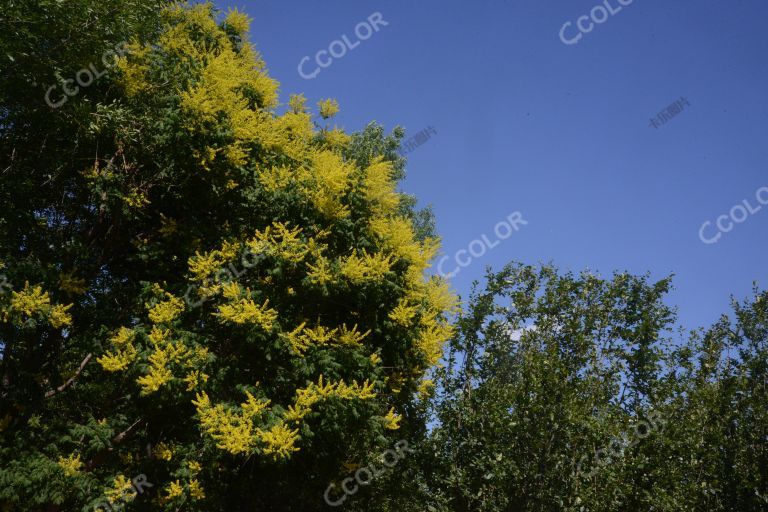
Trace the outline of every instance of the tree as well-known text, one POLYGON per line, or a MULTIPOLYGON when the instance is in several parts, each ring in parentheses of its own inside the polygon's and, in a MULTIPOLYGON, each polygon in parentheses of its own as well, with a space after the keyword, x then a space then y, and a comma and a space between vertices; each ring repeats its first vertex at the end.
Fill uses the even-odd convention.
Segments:
POLYGON ((451 341, 445 367, 438 371, 438 396, 435 402, 436 425, 417 456, 415 475, 408 478, 421 484, 412 491, 430 511, 595 511, 764 510, 766 505, 766 381, 768 330, 767 292, 756 292, 753 300, 733 304, 735 320, 725 316, 712 328, 674 336, 675 311, 664 301, 672 280, 649 281, 649 277, 616 273, 608 280, 590 273, 559 273, 551 264, 538 268, 512 263, 496 274, 489 272, 485 289, 475 292, 458 321, 456 338, 451 341))
MULTIPOLYGON (((339 106, 333 100, 321 100, 315 122, 302 96, 292 96, 286 109, 278 103, 278 86, 247 39, 248 18, 235 10, 222 16, 208 4, 159 8, 135 26, 115 21, 101 30, 99 44, 88 45, 63 67, 65 77, 88 62, 87 52, 127 42, 114 70, 56 108, 17 92, 4 80, 1 196, 9 207, 2 214, 2 271, 12 288, 0 297, 1 394, 0 425, 0 502, 8 510, 64 510, 130 502, 134 510, 309 510, 326 508, 322 494, 354 464, 361 464, 423 426, 414 399, 425 373, 440 359, 442 343, 452 335, 446 316, 455 301, 442 279, 424 275, 439 246, 428 213, 414 211, 414 200, 395 190, 404 164, 395 154, 402 131, 387 136, 376 125, 352 136, 327 124, 339 106)), ((20 25, 31 21, 34 14, 21 8, 14 11, 20 25)), ((73 30, 79 21, 70 16, 60 22, 73 30)), ((25 72, 37 76, 31 60, 23 60, 25 72)))

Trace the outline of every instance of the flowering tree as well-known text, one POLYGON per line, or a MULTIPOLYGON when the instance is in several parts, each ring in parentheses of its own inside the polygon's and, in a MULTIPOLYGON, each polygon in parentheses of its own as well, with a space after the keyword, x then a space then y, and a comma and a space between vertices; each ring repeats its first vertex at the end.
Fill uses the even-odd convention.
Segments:
POLYGON ((0 297, 2 375, 0 500, 8 510, 62 510, 129 503, 134 510, 241 510, 245 500, 253 510, 309 510, 323 507, 323 490, 346 469, 389 446, 415 425, 408 411, 452 331, 445 318, 455 302, 444 281, 424 275, 438 248, 427 214, 413 211, 413 199, 395 190, 404 165, 396 155, 401 132, 386 137, 376 125, 352 136, 328 124, 339 108, 334 100, 321 100, 315 120, 303 96, 292 96, 286 108, 278 103, 278 86, 247 39, 248 18, 235 10, 221 17, 210 5, 167 6, 133 32, 115 69, 56 109, 30 101, 3 105, 1 154, 7 165, 0 192, 9 205, 0 222, 14 227, 3 235, 0 256, 10 289, 0 297))

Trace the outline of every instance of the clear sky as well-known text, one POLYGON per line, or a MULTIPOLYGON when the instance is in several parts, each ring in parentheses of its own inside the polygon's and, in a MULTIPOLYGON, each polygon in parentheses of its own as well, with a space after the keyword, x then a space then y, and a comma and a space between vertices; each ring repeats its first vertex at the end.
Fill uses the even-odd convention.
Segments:
MULTIPOLYGON (((455 254, 485 233, 492 247, 451 277, 455 289, 465 297, 472 280, 482 278, 486 264, 498 269, 511 259, 527 263, 550 262, 571 270, 650 272, 657 279, 674 272, 676 289, 671 297, 685 326, 709 325, 728 309, 729 296, 746 297, 754 280, 768 288, 768 187, 768 101, 768 3, 763 0, 604 0, 428 0, 412 1, 218 0, 219 8, 238 7, 253 17, 252 37, 282 89, 282 100, 302 91, 311 103, 326 97, 336 98, 342 107, 336 122, 353 132, 374 119, 388 130, 400 124, 412 135, 430 126, 437 133, 410 153, 403 189, 434 208, 446 256, 444 271, 456 269, 455 254), (495 225, 517 210, 527 223, 496 246, 495 225), (650 120, 683 97, 682 111, 653 127, 650 120), (319 68, 315 55, 346 35, 352 50, 333 44, 337 59, 321 53, 319 68), (380 12, 375 32, 359 23, 380 12), (303 73, 314 78, 302 78, 297 67, 305 56, 303 73)), ((484 252, 476 242, 474 254, 484 252)))

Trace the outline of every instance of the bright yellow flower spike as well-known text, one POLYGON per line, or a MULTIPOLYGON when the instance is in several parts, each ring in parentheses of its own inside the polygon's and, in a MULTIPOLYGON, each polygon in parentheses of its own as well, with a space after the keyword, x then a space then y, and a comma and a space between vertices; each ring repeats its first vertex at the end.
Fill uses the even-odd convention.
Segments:
POLYGON ((259 325, 264 331, 270 331, 278 316, 277 310, 268 308, 269 299, 265 300, 264 305, 258 306, 252 299, 241 299, 240 301, 228 304, 220 305, 217 315, 222 322, 230 322, 238 324, 252 324, 259 325))
POLYGON ((179 482, 179 480, 174 480, 176 481, 170 483, 166 488, 166 499, 170 500, 171 499, 181 496, 183 493, 183 488, 179 482))
POLYGON ((266 445, 262 450, 264 454, 269 455, 276 459, 287 458, 294 452, 299 451, 295 444, 298 439, 298 429, 291 430, 281 423, 272 427, 266 431, 259 429, 257 432, 258 438, 266 445))
POLYGON ((324 119, 327 119, 334 116, 339 112, 339 105, 336 99, 329 98, 318 102, 319 112, 320 116, 324 119))
POLYGON ((418 312, 419 308, 417 305, 408 305, 407 301, 401 300, 393 310, 388 314, 389 318, 401 326, 408 327, 411 323, 411 322, 418 312))
POLYGON ((217 442, 217 447, 234 455, 248 453, 254 449, 254 426, 251 418, 221 405, 212 405, 208 396, 204 392, 196 395, 196 399, 192 402, 197 411, 202 429, 217 442))
POLYGON ((343 382, 345 381, 323 383, 323 375, 319 375, 318 384, 312 383, 305 388, 296 389, 296 397, 293 405, 288 407, 288 411, 283 415, 286 421, 298 422, 308 414, 313 406, 320 401, 331 396, 347 400, 359 399, 360 400, 367 400, 375 398, 377 396, 373 388, 373 384, 366 381, 361 385, 355 382, 350 386, 343 382))
POLYGON ((173 456, 173 452, 169 446, 166 443, 162 442, 155 446, 154 453, 155 458, 162 460, 168 461, 172 460, 173 456))
POLYGON ((61 467, 64 472, 66 476, 73 476, 78 475, 83 465, 79 454, 74 454, 74 453, 66 457, 59 457, 57 464, 61 467))
POLYGON ((104 370, 110 372, 115 372, 124 370, 136 359, 137 351, 133 345, 127 345, 126 347, 113 352, 106 352, 104 355, 97 358, 97 362, 101 365, 104 370))
POLYGON ((257 231, 252 239, 246 243, 252 252, 256 254, 265 254, 273 256, 292 263, 298 263, 302 261, 310 250, 310 244, 305 244, 301 237, 302 229, 298 227, 291 229, 287 225, 280 222, 276 222, 262 231, 257 231))
MULTIPOLYGON (((50 297, 48 292, 44 292, 41 286, 30 287, 27 281, 24 288, 20 292, 11 291, 10 308, 11 312, 30 318, 39 315, 46 318, 51 327, 57 329, 71 325, 72 321, 72 317, 68 312, 72 305, 65 306, 61 305, 51 305, 50 297)), ((23 317, 20 317, 18 322, 23 323, 23 317)))
POLYGON ((402 419, 401 415, 396 414, 394 408, 391 408, 387 414, 382 418, 385 428, 391 430, 396 430, 400 428, 400 422, 402 419))
POLYGON ((400 196, 395 190, 395 183, 392 177, 392 164, 381 157, 377 157, 368 167, 365 171, 365 176, 362 183, 362 188, 368 200, 372 202, 374 207, 374 212, 384 215, 395 211, 400 202, 400 196))
POLYGON ((137 493, 133 487, 132 483, 124 474, 120 474, 113 480, 113 488, 105 490, 105 494, 109 502, 112 504, 120 502, 131 502, 136 497, 137 493))
POLYGON ((354 284, 362 284, 380 281, 391 269, 392 261, 391 255, 385 255, 380 253, 369 254, 364 250, 361 257, 353 253, 340 261, 340 274, 354 284))
POLYGON ((169 293, 166 293, 167 300, 159 302, 150 308, 148 313, 150 321, 157 324, 169 323, 176 319, 185 309, 184 301, 176 297, 169 293))
POLYGON ((197 479, 193 479, 189 481, 189 488, 190 496, 195 500, 201 500, 205 498, 205 494, 203 488, 197 479))

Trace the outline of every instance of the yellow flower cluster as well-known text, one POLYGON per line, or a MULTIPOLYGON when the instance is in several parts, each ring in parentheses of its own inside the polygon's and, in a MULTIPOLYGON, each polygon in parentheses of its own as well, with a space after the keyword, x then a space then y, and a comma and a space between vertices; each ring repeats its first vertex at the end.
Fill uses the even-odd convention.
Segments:
POLYGON ((339 111, 339 106, 337 100, 330 98, 318 102, 319 112, 320 116, 324 119, 327 119, 336 115, 339 111))
POLYGON ((254 254, 267 254, 295 264, 301 262, 310 250, 310 246, 304 243, 300 237, 302 230, 298 227, 291 229, 285 224, 280 222, 276 222, 261 231, 257 231, 252 239, 247 242, 248 247, 254 254))
POLYGON ((325 257, 319 254, 315 264, 308 264, 307 267, 309 271, 307 275, 311 283, 318 285, 325 285, 334 281, 334 273, 329 260, 325 257))
POLYGON ((453 327, 445 321, 441 321, 432 316, 427 316, 422 319, 422 326, 417 342, 417 346, 425 356, 427 360, 427 365, 430 367, 438 363, 442 355, 442 349, 444 344, 453 334, 453 327))
POLYGON ((183 381, 187 383, 186 391, 192 391, 197 388, 208 380, 209 376, 206 374, 198 370, 193 370, 184 377, 183 381))
POLYGON ((298 422, 307 415, 315 404, 329 397, 334 397, 346 400, 351 400, 355 399, 364 400, 375 399, 377 395, 373 389, 374 384, 366 381, 361 385, 354 381, 351 385, 347 385, 344 381, 323 383, 324 375, 320 375, 317 384, 311 383, 305 388, 297 389, 294 404, 289 406, 287 411, 284 415, 285 421, 291 421, 298 422))
POLYGON ((337 128, 332 129, 323 132, 325 143, 329 146, 334 149, 340 149, 344 148, 348 146, 352 139, 352 138, 342 130, 337 128))
POLYGON ((126 502, 130 502, 134 500, 137 494, 136 490, 135 490, 131 481, 127 477, 120 473, 113 481, 113 487, 105 490, 105 495, 111 504, 117 503, 122 501, 126 502))
POLYGON ((257 434, 261 442, 265 445, 261 451, 266 455, 271 455, 274 459, 287 458, 293 453, 300 450, 294 445, 298 439, 298 429, 292 430, 283 424, 279 423, 265 431, 258 428, 257 434))
POLYGON ((198 292, 201 297, 215 295, 221 291, 221 283, 215 279, 216 274, 223 269, 224 265, 228 264, 235 260, 240 253, 241 247, 239 243, 224 241, 221 248, 202 254, 196 251, 196 255, 188 259, 188 265, 191 276, 191 280, 199 284, 198 292))
POLYGON ((237 33, 243 35, 248 33, 251 20, 245 13, 241 13, 236 9, 231 9, 228 13, 224 21, 225 25, 229 26, 237 33))
POLYGON ((217 442, 217 447, 232 454, 250 453, 254 447, 254 427, 251 415, 243 414, 219 404, 213 406, 206 392, 196 394, 196 400, 192 401, 196 408, 200 421, 201 428, 217 442))
POLYGON ((51 305, 49 293, 43 291, 41 286, 30 287, 29 283, 26 281, 24 289, 18 292, 12 291, 10 301, 10 311, 18 315, 17 320, 20 325, 28 318, 39 316, 47 320, 50 326, 57 329, 71 325, 72 321, 72 317, 68 312, 72 305, 51 305))
POLYGON ((294 172, 290 167, 284 166, 275 166, 263 169, 259 174, 259 181, 266 191, 273 193, 277 191, 287 189, 294 179, 294 172))
POLYGON ((349 216, 350 212, 349 207, 343 203, 344 194, 350 183, 350 179, 355 169, 352 165, 344 161, 340 155, 328 150, 314 151, 312 157, 312 178, 307 191, 315 207, 320 213, 333 220, 343 219, 349 216))
POLYGON ((401 299, 398 303, 395 308, 390 311, 389 318, 401 326, 408 327, 413 319, 419 311, 419 307, 416 305, 409 305, 406 301, 401 299))
POLYGON ((281 334, 291 347, 293 352, 297 354, 302 354, 308 350, 311 346, 322 346, 330 344, 334 344, 350 346, 359 346, 363 339, 370 334, 370 330, 360 334, 355 324, 350 330, 345 324, 340 328, 330 329, 320 325, 313 328, 306 328, 306 321, 292 331, 281 334))
POLYGON ((429 397, 433 394, 435 385, 433 380, 429 379, 425 379, 420 381, 418 388, 418 394, 420 398, 425 399, 429 397))
POLYGON ((72 273, 61 273, 59 280, 59 288, 63 291, 75 295, 82 295, 88 290, 85 279, 78 278, 72 273))
POLYGON ((188 485, 189 489, 190 495, 194 500, 201 500, 205 498, 204 490, 197 479, 190 480, 188 485))
POLYGON ((415 323, 418 333, 416 341, 416 346, 425 357, 427 368, 435 365, 441 358, 443 345, 453 334, 454 330, 444 316, 448 312, 455 312, 457 307, 457 299, 450 289, 446 281, 441 278, 433 277, 424 283, 420 273, 414 275, 408 286, 405 294, 394 308, 390 311, 389 318, 405 327, 412 327, 417 314, 419 319, 415 323))
POLYGON ((59 457, 57 464, 61 467, 64 472, 66 476, 73 476, 77 475, 80 471, 83 465, 79 454, 72 454, 66 458, 62 457, 59 457))
POLYGON ((154 452, 154 456, 158 459, 168 461, 172 460, 173 456, 173 451, 166 443, 162 442, 155 446, 154 452))
POLYGON ((345 278, 354 284, 362 284, 379 281, 390 271, 392 263, 392 256, 384 254, 380 252, 369 254, 363 249, 361 257, 353 253, 340 261, 340 274, 345 278))
POLYGON ((372 204, 374 213, 383 216, 395 211, 400 203, 400 196, 395 189, 395 183, 392 177, 392 164, 379 155, 365 170, 365 176, 362 183, 363 191, 367 198, 372 204))
POLYGON ((240 405, 240 411, 220 405, 212 405, 206 393, 200 393, 192 403, 196 406, 202 429, 216 441, 219 448, 235 455, 243 453, 251 453, 256 449, 259 442, 263 445, 261 449, 264 454, 277 458, 286 458, 300 449, 294 445, 298 439, 298 430, 291 430, 282 423, 278 423, 265 430, 255 427, 254 421, 269 405, 271 401, 257 399, 250 393, 246 391, 247 401, 240 405))
POLYGON ((165 500, 171 500, 180 496, 183 494, 183 488, 180 483, 178 479, 169 484, 166 488, 166 493, 165 500))
POLYGON ((430 266, 430 263, 439 252, 440 242, 438 238, 427 238, 421 242, 416 239, 413 230, 411 221, 405 217, 393 216, 394 217, 373 218, 370 222, 370 230, 381 242, 386 249, 399 258, 405 259, 420 273, 430 266))
MULTIPOLYGON (((217 24, 211 3, 186 6, 178 5, 165 9, 164 14, 167 24, 154 50, 173 57, 182 66, 190 62, 202 65, 199 75, 181 95, 181 106, 188 115, 187 128, 191 131, 205 131, 212 122, 225 122, 232 136, 228 144, 223 147, 210 147, 198 153, 199 162, 204 169, 209 169, 214 160, 220 155, 230 164, 238 165, 244 163, 252 143, 257 141, 268 147, 275 142, 268 139, 276 130, 272 116, 261 110, 274 107, 277 103, 277 83, 266 74, 263 62, 247 41, 249 18, 238 11, 231 11, 221 24, 217 24), (237 33, 238 39, 230 38, 228 31, 237 33)), ((153 60, 149 49, 138 49, 119 62, 122 83, 130 95, 147 90, 148 72, 153 60)), ((277 143, 290 143, 290 133, 286 128, 277 143)), ((187 84, 177 83, 179 87, 187 84)))
POLYGON ((165 292, 167 300, 161 301, 153 306, 147 306, 149 309, 148 314, 149 318, 153 323, 158 324, 168 323, 174 320, 183 312, 185 308, 183 300, 172 295, 172 294, 165 292))
POLYGON ((238 301, 219 306, 219 312, 216 314, 222 322, 230 322, 238 324, 254 324, 259 326, 266 331, 270 331, 278 316, 277 311, 268 307, 269 299, 266 299, 263 305, 259 306, 251 299, 247 299, 243 298, 238 301))
POLYGON ((140 377, 135 381, 142 387, 141 395, 147 395, 158 391, 161 387, 174 379, 174 375, 171 368, 177 366, 188 372, 184 380, 188 384, 187 389, 191 390, 201 381, 206 381, 208 376, 195 369, 206 362, 208 355, 207 349, 202 347, 189 348, 182 340, 171 340, 171 331, 154 326, 147 337, 153 346, 153 350, 147 359, 149 363, 149 370, 147 374, 140 377))
POLYGON ((201 469, 200 463, 195 461, 188 461, 187 465, 193 477, 189 479, 186 483, 182 483, 178 478, 165 486, 165 495, 159 497, 159 502, 166 505, 168 502, 184 495, 186 490, 189 497, 196 501, 201 500, 205 498, 205 493, 202 486, 195 476, 201 469))
POLYGON ((109 339, 116 352, 108 351, 102 356, 97 358, 97 362, 102 366, 104 370, 111 372, 121 371, 128 367, 135 359, 137 355, 137 351, 133 343, 135 336, 135 332, 131 329, 122 326, 115 335, 109 339))
POLYGON ((400 422, 402 419, 401 415, 396 414, 394 408, 391 408, 386 415, 382 418, 385 428, 391 430, 396 430, 400 428, 400 422))

